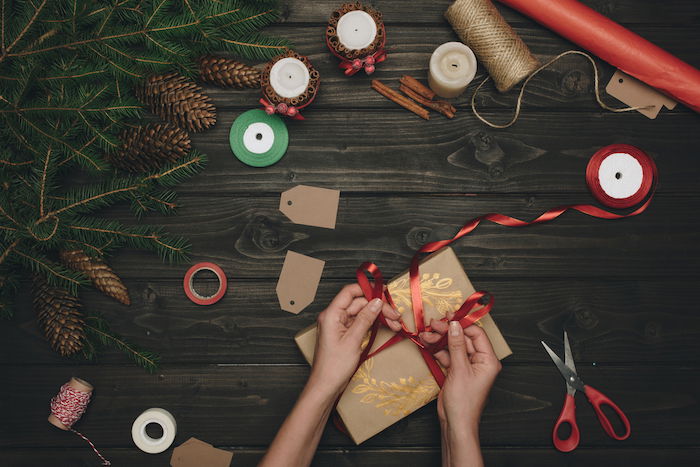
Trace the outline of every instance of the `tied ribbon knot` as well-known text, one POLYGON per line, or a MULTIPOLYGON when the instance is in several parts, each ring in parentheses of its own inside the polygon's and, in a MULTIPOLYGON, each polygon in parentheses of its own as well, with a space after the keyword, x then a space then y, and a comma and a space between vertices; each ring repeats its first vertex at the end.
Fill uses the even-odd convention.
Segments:
POLYGON ((381 48, 374 53, 363 58, 359 58, 352 60, 342 59, 338 67, 342 69, 345 75, 351 76, 364 69, 367 75, 372 74, 375 70, 375 65, 384 61, 387 59, 387 53, 385 49, 381 48))
POLYGON ((284 103, 279 103, 275 106, 265 98, 262 98, 258 101, 263 105, 264 109, 263 109, 268 115, 272 115, 276 113, 281 115, 290 117, 296 120, 304 120, 304 117, 300 113, 298 108, 294 106, 290 106, 284 103))
MULTIPOLYGON (((419 260, 419 253, 413 258, 409 272, 409 279, 415 326, 415 331, 410 331, 402 320, 401 329, 375 350, 371 351, 380 326, 388 327, 385 317, 380 314, 370 329, 369 340, 360 357, 358 368, 363 362, 389 347, 405 339, 409 340, 415 344, 427 366, 440 388, 444 385, 445 375, 433 354, 447 346, 447 337, 446 333, 436 344, 425 346, 420 340, 420 333, 432 331, 431 327, 424 322, 424 312, 420 289, 419 260)), ((396 308, 388 289, 384 287, 384 279, 378 266, 370 262, 365 262, 356 270, 356 277, 365 297, 368 301, 379 298, 396 308), (372 276, 373 282, 369 281, 368 274, 372 276)), ((463 328, 470 326, 491 311, 493 304, 493 296, 487 292, 480 291, 471 294, 454 314, 452 320, 458 321, 463 328)), ((447 316, 440 321, 449 321, 447 316)))

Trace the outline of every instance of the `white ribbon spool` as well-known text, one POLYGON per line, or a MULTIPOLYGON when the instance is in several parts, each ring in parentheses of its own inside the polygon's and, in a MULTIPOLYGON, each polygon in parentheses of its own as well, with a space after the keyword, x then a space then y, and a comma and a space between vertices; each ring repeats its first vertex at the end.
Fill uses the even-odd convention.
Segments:
POLYGON ((625 199, 630 197, 637 193, 642 185, 644 175, 642 167, 638 160, 629 154, 620 152, 611 154, 603 159, 598 170, 598 176, 601 189, 609 196, 616 199, 625 199))
POLYGON ((275 135, 273 129, 267 124, 263 122, 257 122, 249 125, 244 132, 243 137, 243 143, 247 150, 256 154, 260 154, 268 152, 272 147, 275 141, 275 135))
POLYGON ((132 438, 136 446, 141 450, 150 454, 155 454, 163 452, 171 446, 176 436, 176 422, 173 416, 167 410, 160 408, 152 408, 143 412, 134 422, 132 426, 132 438), (162 437, 155 439, 150 437, 146 432, 146 426, 154 422, 161 427, 163 432, 162 437))

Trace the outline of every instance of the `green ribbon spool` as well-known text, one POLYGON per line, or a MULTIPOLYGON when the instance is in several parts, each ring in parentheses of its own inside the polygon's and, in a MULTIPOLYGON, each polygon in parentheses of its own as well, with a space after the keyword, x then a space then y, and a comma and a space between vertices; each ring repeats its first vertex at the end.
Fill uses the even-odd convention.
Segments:
POLYGON ((278 115, 268 115, 264 110, 254 109, 245 112, 235 119, 231 127, 229 138, 232 151, 239 160, 252 167, 267 167, 279 161, 287 151, 289 138, 287 128, 283 120, 278 115))

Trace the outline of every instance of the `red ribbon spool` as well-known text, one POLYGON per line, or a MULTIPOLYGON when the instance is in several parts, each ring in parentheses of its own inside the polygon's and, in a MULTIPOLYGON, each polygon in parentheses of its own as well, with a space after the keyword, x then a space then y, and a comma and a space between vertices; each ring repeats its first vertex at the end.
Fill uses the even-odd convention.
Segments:
POLYGON ((203 262, 193 265, 186 273, 183 280, 183 285, 186 296, 194 303, 200 305, 210 305, 219 301, 224 295, 227 289, 227 279, 223 270, 216 264, 208 262, 203 262), (217 291, 214 295, 207 297, 200 295, 194 290, 193 283, 194 275, 203 270, 208 270, 212 272, 217 276, 219 283, 219 287, 217 291))

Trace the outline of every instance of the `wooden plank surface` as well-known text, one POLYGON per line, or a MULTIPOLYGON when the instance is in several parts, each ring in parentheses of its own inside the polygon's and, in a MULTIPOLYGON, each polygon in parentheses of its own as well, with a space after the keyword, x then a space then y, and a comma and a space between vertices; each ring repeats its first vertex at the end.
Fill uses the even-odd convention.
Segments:
MULTIPOLYGON (((212 261, 224 267, 230 284, 225 298, 213 307, 199 307, 185 299, 180 281, 189 264, 171 266, 144 252, 126 251, 109 260, 129 288, 133 304, 127 308, 89 289, 81 293, 86 307, 103 313, 123 337, 164 357, 160 371, 150 376, 115 351, 106 351, 97 363, 61 359, 50 350, 37 330, 28 285, 23 285, 16 319, 0 326, 0 359, 5 376, 0 392, 6 411, 0 434, 0 464, 12 466, 57 465, 96 465, 94 455, 79 438, 46 424, 49 400, 73 373, 95 384, 95 399, 78 425, 116 465, 166 466, 172 450, 151 457, 133 447, 129 433, 134 418, 148 407, 167 407, 178 419, 177 444, 193 436, 235 452, 233 466, 255 465, 304 384, 308 369, 291 338, 310 324, 362 261, 375 260, 388 278, 404 270, 416 249, 425 242, 450 237, 465 220, 492 211, 529 219, 556 205, 593 202, 582 177, 590 155, 605 144, 624 142, 640 146, 654 158, 661 174, 658 192, 648 211, 633 219, 606 222, 571 212, 551 224, 516 230, 486 223, 454 247, 476 287, 496 294, 495 318, 515 354, 505 362, 484 414, 481 434, 487 466, 694 465, 700 450, 696 434, 700 416, 700 324, 696 294, 700 257, 698 148, 700 116, 682 106, 651 121, 636 113, 614 114, 599 109, 592 95, 593 77, 589 64, 579 57, 567 57, 533 79, 525 96, 521 121, 507 130, 492 130, 474 119, 468 104, 473 87, 455 102, 458 116, 451 121, 435 114, 425 123, 370 90, 368 76, 343 77, 322 41, 326 19, 340 1, 284 1, 283 20, 267 32, 289 38, 300 52, 308 55, 322 75, 321 91, 303 122, 288 122, 291 144, 284 158, 271 168, 255 169, 242 165, 230 152, 227 132, 239 114, 257 106, 258 91, 205 88, 217 106, 218 120, 213 130, 193 136, 194 147, 210 156, 207 170, 179 187, 178 215, 143 219, 192 240, 192 261, 212 261), (551 448, 550 433, 564 394, 562 382, 538 342, 545 339, 560 350, 562 329, 569 330, 580 374, 619 403, 632 420, 633 437, 621 444, 606 437, 580 395, 578 415, 583 440, 577 452, 565 456, 551 448), (327 261, 315 303, 297 316, 280 311, 273 290, 286 250, 291 249, 327 261), (278 211, 279 194, 300 183, 342 190, 337 229, 330 230, 294 225, 278 211)), ((316 466, 397 465, 440 465, 438 430, 434 402, 358 447, 328 426, 315 461, 316 466)), ((404 73, 425 80, 427 61, 436 45, 457 38, 442 16, 451 1, 413 2, 375 0, 386 21, 391 57, 372 75, 394 87, 404 73)), ((700 66, 700 9, 696 0, 583 0, 587 4, 694 65, 700 66)), ((499 10, 543 62, 574 45, 500 4, 499 10)), ((488 86, 476 101, 486 117, 502 121, 509 119, 515 93, 501 95, 488 86)), ((126 207, 117 207, 104 215, 134 223, 126 207)), ((215 290, 215 281, 205 275, 196 285, 203 292, 215 290)), ((597 59, 604 84, 614 69, 597 59)), ((487 76, 480 65, 475 82, 487 76)))

